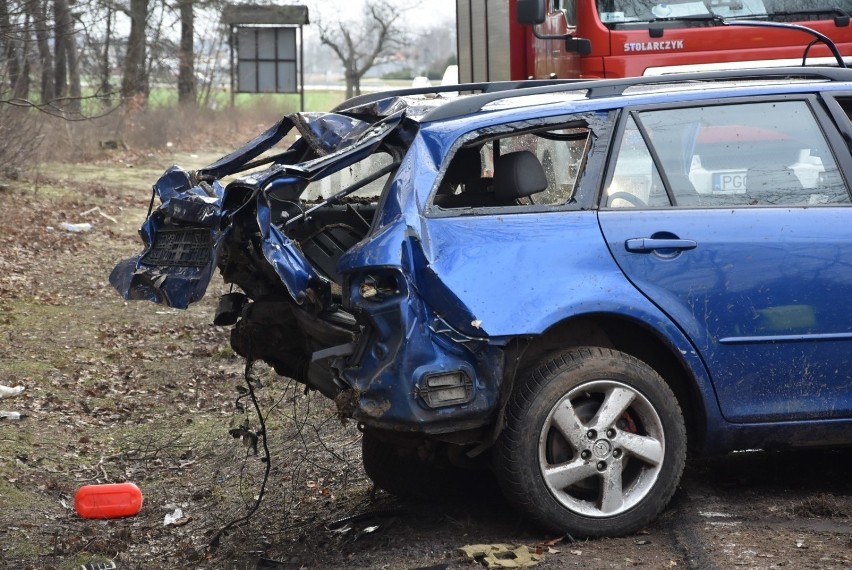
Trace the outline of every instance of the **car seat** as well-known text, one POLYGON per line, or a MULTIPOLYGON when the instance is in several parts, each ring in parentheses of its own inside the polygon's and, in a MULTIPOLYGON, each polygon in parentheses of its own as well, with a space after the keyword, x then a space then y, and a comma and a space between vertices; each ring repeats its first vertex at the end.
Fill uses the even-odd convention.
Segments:
POLYGON ((494 180, 494 198, 498 206, 517 204, 517 200, 546 190, 548 186, 547 178, 543 166, 535 155, 531 151, 523 150, 500 155, 495 159, 494 180))

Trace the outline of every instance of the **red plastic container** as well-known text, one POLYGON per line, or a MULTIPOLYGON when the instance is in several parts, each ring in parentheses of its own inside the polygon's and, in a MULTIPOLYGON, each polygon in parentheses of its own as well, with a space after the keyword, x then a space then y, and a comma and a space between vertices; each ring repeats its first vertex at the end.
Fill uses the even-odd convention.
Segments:
POLYGON ((81 517, 89 519, 112 518, 131 516, 137 514, 142 507, 143 497, 141 491, 134 483, 111 484, 87 485, 80 488, 75 495, 75 510, 81 517))

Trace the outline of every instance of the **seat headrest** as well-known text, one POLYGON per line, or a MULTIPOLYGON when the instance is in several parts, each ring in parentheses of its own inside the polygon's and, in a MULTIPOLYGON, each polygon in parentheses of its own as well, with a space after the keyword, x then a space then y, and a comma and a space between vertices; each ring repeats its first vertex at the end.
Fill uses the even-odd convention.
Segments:
POLYGON ((537 157, 531 151, 523 150, 500 155, 495 161, 494 176, 494 189, 495 197, 500 200, 513 200, 517 198, 529 196, 546 189, 548 185, 547 179, 543 168, 537 157))

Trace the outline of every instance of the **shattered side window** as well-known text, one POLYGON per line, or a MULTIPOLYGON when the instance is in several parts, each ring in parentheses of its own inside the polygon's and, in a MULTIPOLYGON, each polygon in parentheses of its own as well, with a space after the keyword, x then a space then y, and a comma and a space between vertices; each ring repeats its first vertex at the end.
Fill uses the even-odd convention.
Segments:
POLYGON ((443 209, 482 208, 533 205, 557 206, 568 203, 573 197, 580 172, 590 149, 590 130, 586 127, 572 127, 543 131, 529 132, 501 138, 471 143, 460 148, 450 160, 433 201, 435 205, 443 209))

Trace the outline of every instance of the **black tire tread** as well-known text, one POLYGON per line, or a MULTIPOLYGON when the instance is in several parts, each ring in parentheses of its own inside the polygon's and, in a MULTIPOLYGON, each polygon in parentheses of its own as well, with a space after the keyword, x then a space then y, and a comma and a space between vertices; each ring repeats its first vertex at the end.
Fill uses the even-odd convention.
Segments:
MULTIPOLYGON (((522 457, 514 451, 520 449, 525 443, 523 428, 526 415, 536 398, 555 377, 567 370, 575 369, 587 361, 595 359, 616 360, 627 368, 648 367, 633 357, 619 351, 596 347, 580 347, 549 355, 516 386, 507 407, 505 425, 495 449, 495 470, 506 499, 540 526, 563 532, 567 530, 574 536, 616 536, 635 532, 659 515, 673 494, 680 479, 686 454, 686 432, 681 412, 674 395, 666 383, 656 373, 652 376, 669 401, 674 404, 674 412, 680 421, 676 422, 676 434, 667 435, 667 441, 674 437, 685 444, 679 446, 671 460, 675 464, 677 472, 659 493, 663 498, 657 506, 625 530, 612 532, 600 524, 596 524, 600 519, 589 519, 589 525, 584 528, 557 528, 552 517, 542 511, 530 489, 530 482, 525 476, 526 469, 522 457)), ((530 444, 526 437, 526 445, 530 444)))

